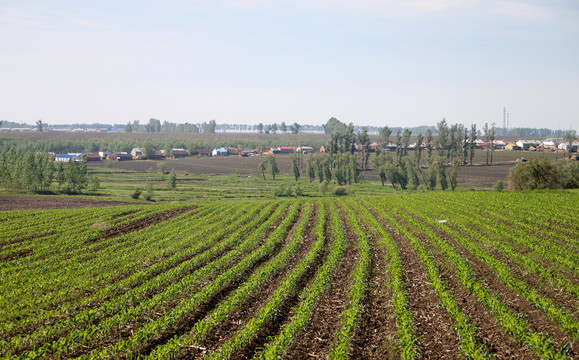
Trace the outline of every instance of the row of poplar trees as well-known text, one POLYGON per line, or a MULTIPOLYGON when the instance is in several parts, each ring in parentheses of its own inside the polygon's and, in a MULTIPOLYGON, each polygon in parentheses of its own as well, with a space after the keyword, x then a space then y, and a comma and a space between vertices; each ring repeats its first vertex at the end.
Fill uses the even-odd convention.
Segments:
POLYGON ((78 163, 71 161, 65 165, 62 162, 55 166, 54 157, 45 152, 24 152, 14 149, 10 149, 9 151, 0 153, 0 183, 6 187, 18 188, 36 191, 48 191, 55 180, 58 185, 58 190, 62 189, 69 193, 78 193, 88 185, 87 168, 84 161, 78 163))
MULTIPOLYGON (((476 146, 477 132, 476 125, 472 125, 470 129, 461 124, 449 125, 444 118, 437 126, 435 136, 429 128, 425 134, 416 134, 416 146, 413 151, 408 151, 412 134, 410 129, 398 129, 395 138, 395 143, 391 144, 392 130, 387 126, 381 128, 379 136, 379 144, 370 164, 370 140, 367 127, 363 127, 361 131, 356 134, 352 123, 347 125, 332 117, 324 127, 330 129, 331 140, 328 146, 326 154, 311 155, 307 160, 306 172, 311 182, 317 180, 321 182, 334 180, 340 185, 349 184, 360 181, 360 170, 366 170, 371 165, 379 175, 382 183, 390 182, 394 188, 415 189, 422 183, 427 190, 433 190, 438 187, 443 190, 456 188, 458 172, 461 165, 472 163, 476 146)), ((494 124, 491 131, 485 124, 485 136, 494 141, 494 124)), ((490 156, 492 162, 492 147, 488 146, 486 157, 490 156)), ((294 156, 292 160, 294 169, 299 158, 294 156)), ((300 172, 292 171, 297 180, 300 172)))

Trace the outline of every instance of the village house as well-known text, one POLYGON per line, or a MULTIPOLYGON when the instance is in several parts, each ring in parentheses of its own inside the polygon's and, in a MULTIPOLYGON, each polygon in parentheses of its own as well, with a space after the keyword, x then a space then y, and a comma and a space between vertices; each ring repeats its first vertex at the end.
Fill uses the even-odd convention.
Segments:
POLYGON ((228 152, 226 148, 214 148, 212 152, 212 156, 227 156, 228 154, 228 152))

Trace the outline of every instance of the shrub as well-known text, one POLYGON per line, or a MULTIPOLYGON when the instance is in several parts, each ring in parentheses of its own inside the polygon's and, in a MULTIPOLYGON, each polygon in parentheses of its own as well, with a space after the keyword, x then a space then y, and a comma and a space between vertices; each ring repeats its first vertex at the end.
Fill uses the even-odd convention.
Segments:
POLYGON ((134 199, 138 199, 140 196, 142 192, 140 189, 135 189, 131 195, 129 196, 134 199))
POLYGON ((341 187, 339 187, 335 189, 334 194, 337 196, 343 196, 348 194, 345 188, 341 187))
POLYGON ((547 189, 556 189, 560 187, 560 172, 559 167, 554 164, 550 161, 546 159, 533 159, 527 162, 519 164, 512 168, 511 169, 508 176, 508 188, 511 190, 524 190, 547 189))
POLYGON ((145 188, 145 192, 144 196, 146 201, 153 201, 153 195, 154 195, 152 183, 147 183, 145 188))
POLYGON ((565 189, 574 189, 579 188, 579 161, 565 161, 561 166, 561 186, 565 189))
POLYGON ((323 194, 321 195, 325 195, 328 190, 328 182, 327 182, 323 181, 325 182, 320 183, 319 187, 319 191, 323 194))
POLYGON ((293 194, 297 197, 302 196, 303 194, 303 190, 300 185, 299 183, 296 183, 293 188, 293 194))
POLYGON ((498 192, 502 192, 505 188, 506 182, 503 180, 498 180, 493 186, 493 191, 498 192))

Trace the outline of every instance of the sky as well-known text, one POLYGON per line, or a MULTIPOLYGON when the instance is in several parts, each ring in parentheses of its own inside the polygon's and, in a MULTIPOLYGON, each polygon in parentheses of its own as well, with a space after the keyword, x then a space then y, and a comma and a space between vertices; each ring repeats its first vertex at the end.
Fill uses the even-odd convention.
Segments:
POLYGON ((503 107, 509 112, 509 126, 579 130, 579 0, 498 1, 494 0, 267 0, 138 0, 118 1, 0 0, 0 120, 33 123, 40 119, 47 124, 95 123, 122 124, 138 119, 143 123, 152 118, 179 123, 213 121, 232 124, 293 123, 321 125, 331 117, 358 125, 405 127, 435 124, 444 118, 450 123, 503 125, 503 107))

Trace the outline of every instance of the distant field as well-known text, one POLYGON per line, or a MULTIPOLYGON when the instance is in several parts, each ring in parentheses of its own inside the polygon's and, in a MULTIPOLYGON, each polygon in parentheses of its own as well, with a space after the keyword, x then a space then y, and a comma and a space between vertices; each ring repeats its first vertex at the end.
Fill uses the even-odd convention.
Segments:
POLYGON ((205 202, 50 210, 0 212, 0 356, 7 358, 61 358, 102 359, 117 358, 292 359, 320 358, 343 359, 417 359, 426 358, 571 359, 579 356, 576 342, 579 336, 579 225, 575 215, 579 192, 541 192, 495 193, 485 192, 437 193, 309 199, 205 202))

